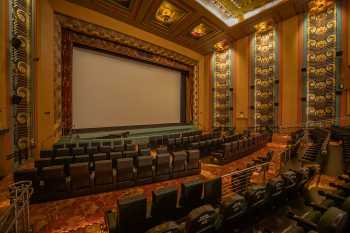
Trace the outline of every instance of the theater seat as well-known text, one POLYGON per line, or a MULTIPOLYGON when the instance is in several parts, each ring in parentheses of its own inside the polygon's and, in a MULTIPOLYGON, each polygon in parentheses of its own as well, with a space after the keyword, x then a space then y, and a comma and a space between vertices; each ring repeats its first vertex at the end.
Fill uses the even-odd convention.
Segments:
POLYGON ((126 158, 133 158, 137 156, 137 151, 123 151, 123 157, 126 158))
POLYGON ((85 163, 79 163, 71 164, 70 167, 70 178, 71 186, 73 194, 81 195, 90 193, 91 192, 92 184, 90 174, 90 167, 88 162, 83 162, 85 163))
POLYGON ((158 147, 156 151, 157 154, 163 154, 168 153, 168 149, 167 146, 160 146, 162 147, 158 147))
POLYGON ((186 218, 186 220, 185 233, 210 233, 215 232, 216 225, 215 224, 217 220, 218 216, 218 211, 214 209, 211 205, 203 205, 191 211, 186 218))
POLYGON ((199 162, 200 156, 200 152, 197 148, 197 150, 188 150, 187 153, 188 156, 187 161, 187 169, 186 174, 188 175, 192 175, 199 174, 200 172, 200 160, 199 162))
POLYGON ((103 145, 99 147, 99 151, 100 153, 104 153, 107 154, 108 157, 112 149, 112 147, 107 145, 108 146, 105 145, 103 145))
POLYGON ((147 148, 139 150, 139 155, 144 156, 149 156, 151 152, 149 148, 147 148))
POLYGON ((100 160, 102 161, 97 161, 95 162, 94 181, 95 179, 94 187, 97 192, 113 190, 114 186, 114 179, 115 181, 113 174, 112 160, 100 160))
POLYGON ((44 167, 42 170, 42 175, 41 180, 45 181, 44 182, 44 191, 46 195, 44 195, 50 199, 53 198, 65 197, 68 191, 68 189, 66 181, 66 176, 64 170, 64 166, 62 165, 55 165, 57 166, 52 166, 44 167))
POLYGON ((215 152, 212 153, 212 155, 220 161, 224 162, 232 160, 232 148, 231 143, 228 142, 221 145, 219 149, 215 152))
POLYGON ((133 158, 123 158, 121 159, 117 159, 117 186, 118 188, 125 187, 129 187, 133 185, 134 185, 135 181, 134 172, 133 158))
POLYGON ((204 183, 204 196, 203 201, 208 204, 215 206, 219 205, 221 201, 222 191, 222 182, 221 177, 216 177, 216 178, 209 180, 204 183))
POLYGON ((202 204, 203 181, 192 181, 194 182, 186 183, 181 185, 181 191, 180 204, 185 210, 186 211, 190 210, 199 206, 202 204))
POLYGON ((114 145, 112 149, 111 150, 111 151, 116 152, 123 152, 124 150, 124 146, 119 144, 118 145, 114 145))
POLYGON ((223 220, 227 223, 231 223, 239 221, 242 216, 246 213, 247 208, 247 204, 245 198, 240 195, 237 194, 233 195, 229 195, 223 200, 221 205, 220 212, 223 217, 223 220))
POLYGON ((85 154, 85 148, 83 147, 74 147, 73 149, 72 147, 72 152, 73 156, 76 156, 85 154))
POLYGON ((171 170, 170 165, 171 167, 170 161, 171 163, 171 158, 169 153, 164 153, 166 154, 157 154, 156 158, 155 167, 155 180, 160 181, 169 179, 171 174, 171 170))
POLYGON ((68 148, 58 148, 57 150, 56 148, 54 155, 55 157, 66 156, 70 156, 71 154, 70 149, 68 148))
POLYGON ((90 146, 89 148, 88 146, 86 150, 89 155, 92 155, 98 153, 99 150, 98 147, 94 146, 90 146))
POLYGON ((177 191, 176 187, 170 187, 168 188, 164 188, 156 190, 152 192, 152 208, 151 212, 152 218, 156 221, 154 222, 159 222, 169 220, 175 218, 177 213, 177 191))
POLYGON ((115 160, 118 159, 123 158, 123 156, 122 152, 111 152, 110 154, 110 158, 111 160, 115 160))
POLYGON ((136 159, 137 178, 137 182, 138 184, 142 184, 151 183, 153 180, 153 158, 149 155, 145 155, 147 156, 138 156, 136 159))
POLYGON ((117 204, 118 214, 117 221, 118 229, 118 233, 143 233, 146 229, 146 223, 147 201, 144 195, 135 196, 120 200, 118 200, 117 204))
POLYGON ((253 185, 249 187, 248 187, 246 192, 245 194, 245 198, 251 211, 256 211, 256 210, 264 205, 266 201, 268 196, 267 194, 266 187, 261 185, 253 185))
POLYGON ((147 233, 182 233, 183 231, 181 227, 175 222, 171 221, 167 222, 165 222, 150 229, 145 232, 147 233))
POLYGON ((186 175, 186 167, 187 155, 185 151, 179 151, 177 152, 173 152, 172 155, 172 163, 173 171, 172 176, 176 178, 177 177, 187 176, 186 175))
POLYGON ((106 153, 96 153, 98 154, 93 154, 93 161, 97 161, 106 160, 107 158, 107 157, 106 153))
POLYGON ((89 162, 89 155, 81 155, 77 156, 74 156, 72 160, 74 164, 75 163, 89 162))

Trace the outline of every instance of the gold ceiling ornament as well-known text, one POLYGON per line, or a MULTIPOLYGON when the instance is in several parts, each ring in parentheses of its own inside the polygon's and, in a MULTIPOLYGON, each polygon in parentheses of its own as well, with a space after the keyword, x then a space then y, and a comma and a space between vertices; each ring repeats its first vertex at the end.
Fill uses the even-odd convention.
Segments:
POLYGON ((211 0, 213 4, 215 4, 217 8, 219 8, 223 13, 229 17, 233 17, 238 19, 240 21, 244 19, 244 14, 248 12, 252 11, 264 5, 273 1, 274 0, 211 0))
POLYGON ((217 52, 221 52, 219 53, 226 51, 229 47, 229 42, 227 40, 223 40, 219 42, 217 42, 214 46, 214 50, 217 52))
POLYGON ((166 0, 162 2, 156 12, 155 17, 157 21, 168 26, 182 18, 185 14, 185 12, 172 4, 166 0))
POLYGON ((332 6, 330 5, 334 4, 334 0, 310 0, 308 4, 309 8, 309 12, 312 13, 319 13, 327 9, 327 7, 332 6))
POLYGON ((255 27, 257 33, 261 33, 271 30, 273 28, 272 23, 272 21, 264 21, 254 26, 254 29, 255 27))
POLYGON ((198 39, 208 34, 210 30, 207 25, 203 24, 205 23, 201 23, 196 26, 195 26, 191 32, 191 36, 196 39, 198 39))

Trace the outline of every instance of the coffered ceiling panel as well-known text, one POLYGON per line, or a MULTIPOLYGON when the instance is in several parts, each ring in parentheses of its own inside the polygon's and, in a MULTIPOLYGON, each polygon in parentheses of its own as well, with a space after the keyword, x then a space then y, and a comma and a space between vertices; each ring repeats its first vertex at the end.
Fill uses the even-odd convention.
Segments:
POLYGON ((306 10, 308 0, 66 0, 80 5, 125 22, 194 50, 202 54, 206 54, 212 51, 214 44, 223 40, 229 41, 233 41, 248 35, 256 30, 253 26, 267 20, 276 23, 293 16, 306 10))
POLYGON ((166 34, 171 35, 176 31, 183 25, 184 21, 191 17, 195 11, 188 6, 184 4, 179 4, 179 2, 174 0, 158 0, 153 2, 149 8, 144 16, 142 21, 142 25, 150 30, 159 31, 166 34))

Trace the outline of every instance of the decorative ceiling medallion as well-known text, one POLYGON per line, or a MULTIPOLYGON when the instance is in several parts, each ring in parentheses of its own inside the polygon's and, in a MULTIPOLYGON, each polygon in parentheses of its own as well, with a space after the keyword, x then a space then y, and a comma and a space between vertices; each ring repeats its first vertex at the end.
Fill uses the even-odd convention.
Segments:
POLYGON ((193 28, 191 32, 190 31, 191 36, 195 39, 199 39, 208 34, 212 32, 214 30, 212 29, 207 25, 203 23, 201 23, 199 24, 193 28))
POLYGON ((229 42, 226 40, 222 40, 224 41, 221 41, 217 43, 214 46, 214 50, 217 52, 221 52, 219 53, 226 51, 229 47, 229 42))
POLYGON ((283 1, 289 1, 287 0, 195 0, 204 6, 208 10, 218 17, 228 26, 232 26, 238 23, 243 20, 247 19, 256 15, 263 11, 272 7, 278 4, 283 1))
POLYGON ((334 2, 334 0, 311 0, 309 3, 309 12, 312 13, 318 13, 324 11, 327 7, 331 6, 334 2))
POLYGON ((273 27, 273 22, 271 21, 265 21, 263 22, 262 22, 254 26, 254 29, 255 27, 257 33, 261 33, 271 30, 273 27))
POLYGON ((125 8, 128 8, 129 9, 131 5, 132 1, 133 0, 106 0, 109 2, 114 3, 125 8))
POLYGON ((179 8, 175 6, 169 2, 165 0, 160 4, 160 5, 156 12, 155 17, 156 20, 163 25, 167 26, 168 27, 172 24, 178 21, 183 17, 185 16, 186 12, 179 8))

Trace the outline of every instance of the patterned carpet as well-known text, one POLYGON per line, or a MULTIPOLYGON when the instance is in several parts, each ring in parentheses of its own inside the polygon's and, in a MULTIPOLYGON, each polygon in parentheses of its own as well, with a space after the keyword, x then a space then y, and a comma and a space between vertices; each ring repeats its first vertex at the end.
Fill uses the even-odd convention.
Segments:
MULTIPOLYGON (((198 175, 145 185, 116 191, 80 197, 31 205, 30 216, 31 214, 31 222, 34 228, 34 232, 39 233, 93 233, 101 232, 99 228, 103 227, 104 219, 104 212, 115 207, 118 199, 136 194, 145 193, 149 202, 152 191, 163 187, 174 186, 180 187, 181 183, 188 182, 200 179, 209 179, 216 176, 220 176, 226 174, 235 170, 245 168, 247 163, 258 156, 265 155, 268 150, 274 150, 273 164, 270 168, 267 174, 272 176, 278 172, 280 164, 279 155, 282 150, 281 148, 271 147, 268 146, 255 153, 225 165, 221 166, 209 164, 202 164, 202 173, 198 175)), ((8 206, 7 194, 7 187, 12 181, 12 177, 7 177, 0 182, 0 208, 8 206)))

